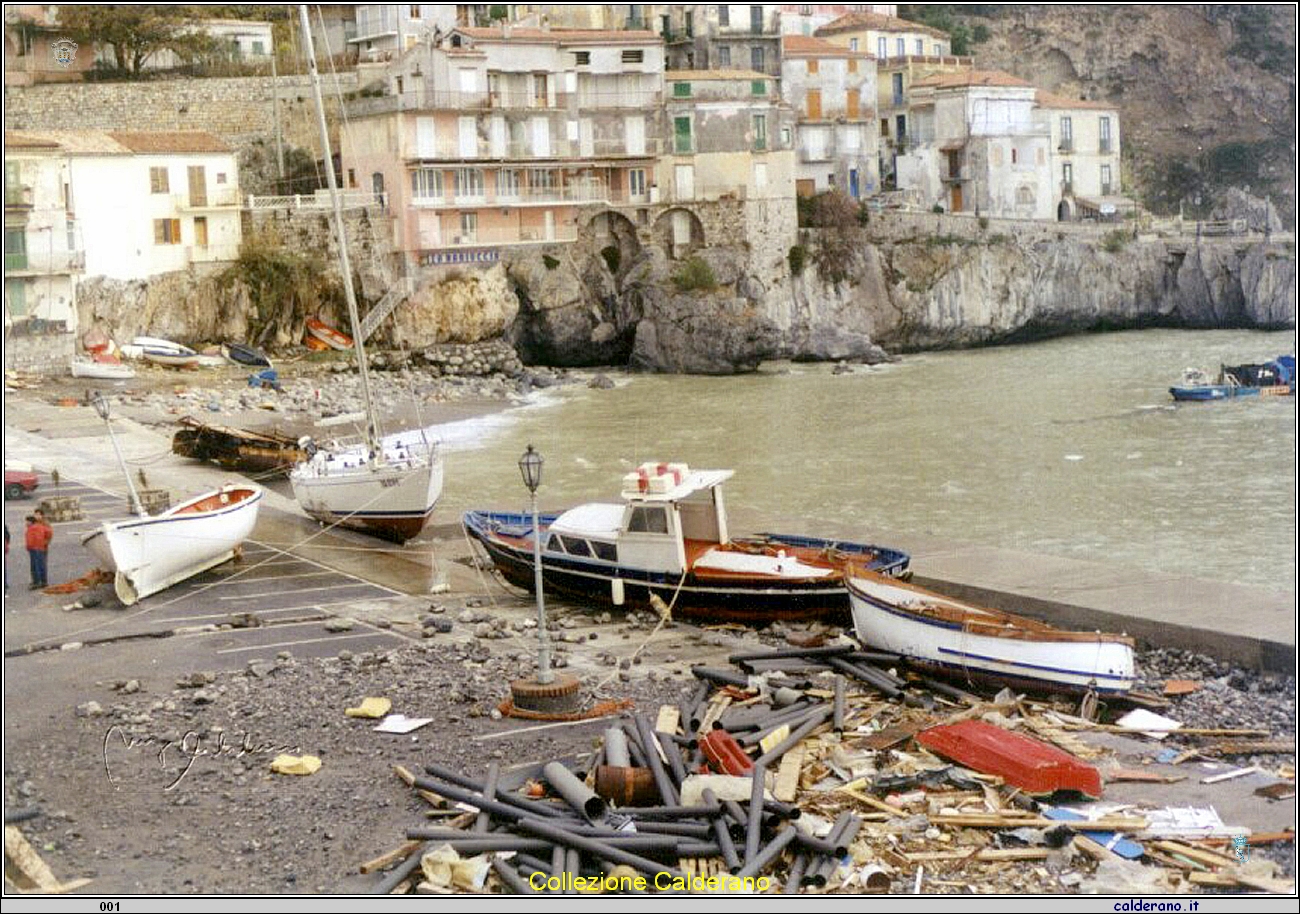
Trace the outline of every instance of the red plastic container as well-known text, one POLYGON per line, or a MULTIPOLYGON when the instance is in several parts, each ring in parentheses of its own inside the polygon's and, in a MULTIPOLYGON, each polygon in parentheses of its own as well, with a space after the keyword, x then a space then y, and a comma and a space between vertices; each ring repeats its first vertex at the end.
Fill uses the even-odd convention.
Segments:
POLYGON ((1021 788, 1031 795, 1047 795, 1059 790, 1073 790, 1092 798, 1101 797, 1102 785, 1098 770, 1063 751, 1037 740, 976 719, 922 730, 915 738, 925 747, 978 772, 1000 776, 1010 785, 1021 788))
POLYGON ((700 748, 706 757, 716 770, 732 776, 745 776, 750 774, 753 768, 752 761, 739 744, 726 730, 714 729, 700 741, 700 748))

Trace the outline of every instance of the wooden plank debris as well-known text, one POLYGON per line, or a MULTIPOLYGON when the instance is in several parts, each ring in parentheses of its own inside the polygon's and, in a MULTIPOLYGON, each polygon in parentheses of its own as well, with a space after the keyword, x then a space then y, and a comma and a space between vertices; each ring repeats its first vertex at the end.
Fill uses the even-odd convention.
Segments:
POLYGON ((58 879, 39 855, 30 845, 18 827, 7 824, 4 829, 5 840, 6 878, 21 894, 64 894, 85 886, 92 881, 88 878, 80 878, 64 882, 58 879))
POLYGON ((773 795, 780 802, 791 803, 795 801, 805 754, 804 745, 800 744, 788 751, 782 756, 778 770, 773 795))

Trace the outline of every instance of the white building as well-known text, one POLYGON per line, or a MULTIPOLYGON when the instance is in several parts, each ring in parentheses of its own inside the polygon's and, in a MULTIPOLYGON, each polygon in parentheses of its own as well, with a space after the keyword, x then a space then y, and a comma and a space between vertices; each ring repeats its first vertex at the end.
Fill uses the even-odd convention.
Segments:
POLYGON ((75 329, 76 276, 84 267, 84 256, 71 200, 68 160, 56 141, 14 133, 5 133, 5 326, 32 330, 47 328, 75 329))
POLYGON ((795 111, 796 190, 800 197, 837 189, 854 199, 874 194, 879 190, 879 131, 875 102, 877 97, 875 60, 867 53, 849 50, 814 37, 787 35, 782 38, 781 90, 783 99, 795 111))
POLYGON ((224 142, 207 132, 107 132, 86 130, 25 132, 17 135, 22 141, 54 143, 66 177, 61 188, 69 218, 75 211, 75 226, 84 254, 84 275, 124 280, 138 280, 204 263, 235 260, 241 239, 241 198, 235 154, 224 142))
POLYGON ((1134 209, 1134 202, 1121 196, 1121 149, 1118 108, 1110 103, 1070 99, 1040 90, 1035 94, 1039 112, 1048 122, 1051 132, 1050 148, 1056 218, 1063 222, 1083 217, 1110 218, 1134 209))
MULTIPOLYGON (((356 49, 358 59, 363 62, 394 60, 404 52, 416 46, 424 35, 435 32, 442 36, 458 25, 457 5, 442 4, 393 5, 355 5, 355 33, 347 42, 356 49)), ((323 53, 323 48, 317 48, 317 54, 323 53)))
POLYGON ((937 205, 950 212, 972 212, 989 216, 1040 219, 1056 219, 1056 198, 1053 187, 1049 124, 1036 106, 1034 86, 1004 72, 976 70, 934 75, 912 83, 908 152, 896 156, 897 188, 916 191, 924 208, 937 205))

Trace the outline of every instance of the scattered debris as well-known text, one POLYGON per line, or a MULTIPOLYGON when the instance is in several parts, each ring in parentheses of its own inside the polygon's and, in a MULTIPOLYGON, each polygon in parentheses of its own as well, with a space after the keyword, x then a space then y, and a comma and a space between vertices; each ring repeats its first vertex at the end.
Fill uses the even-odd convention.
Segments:
POLYGON ((313 774, 321 768, 321 761, 318 757, 310 755, 296 756, 281 754, 273 759, 270 766, 274 773, 290 775, 299 775, 303 776, 313 774))

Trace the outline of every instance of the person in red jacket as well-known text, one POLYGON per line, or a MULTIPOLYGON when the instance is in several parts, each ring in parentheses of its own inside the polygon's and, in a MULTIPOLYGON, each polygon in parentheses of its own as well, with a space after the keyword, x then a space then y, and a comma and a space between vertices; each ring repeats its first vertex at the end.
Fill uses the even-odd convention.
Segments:
POLYGON ((26 519, 27 524, 26 535, 26 546, 29 556, 31 582, 28 589, 38 589, 48 586, 47 575, 47 566, 48 550, 53 534, 52 528, 46 523, 42 513, 37 511, 37 515, 28 515, 26 519))

